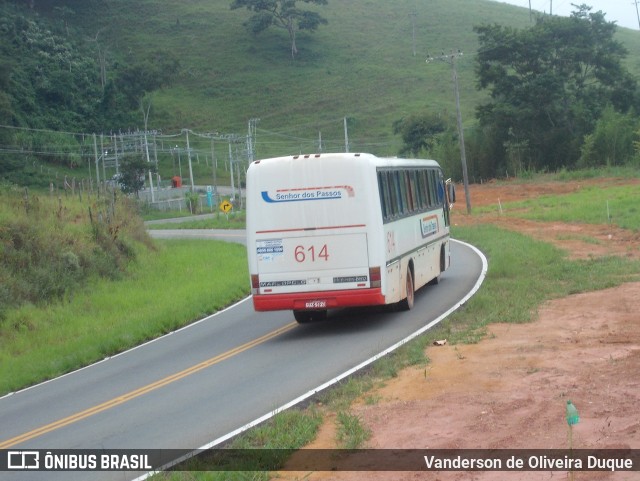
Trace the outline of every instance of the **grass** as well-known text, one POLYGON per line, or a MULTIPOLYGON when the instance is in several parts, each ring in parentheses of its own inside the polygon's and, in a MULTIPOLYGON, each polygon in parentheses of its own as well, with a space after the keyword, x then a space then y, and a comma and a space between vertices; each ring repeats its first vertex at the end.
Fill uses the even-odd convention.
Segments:
MULTIPOLYGON (((454 235, 481 248, 488 258, 489 266, 485 284, 460 313, 454 313, 451 322, 458 316, 464 317, 472 331, 493 322, 509 322, 518 323, 530 321, 535 314, 536 309, 543 301, 577 293, 612 287, 622 282, 640 279, 640 263, 617 257, 612 257, 575 261, 567 259, 563 251, 547 243, 534 240, 524 235, 488 225, 475 227, 455 228, 454 235)), ((462 336, 468 336, 470 332, 463 332, 462 336)))
POLYGON ((190 240, 186 241, 160 241, 157 251, 140 252, 138 263, 130 267, 127 277, 116 282, 94 279, 82 292, 78 292, 70 299, 43 307, 29 305, 9 311, 5 320, 0 325, 0 393, 6 393, 61 374, 122 351, 212 313, 247 295, 248 291, 248 275, 245 250, 242 246, 223 242, 190 240), (212 276, 211 272, 225 272, 224 276, 212 276))
POLYGON ((152 248, 151 241, 136 211, 135 203, 120 194, 110 191, 92 192, 85 188, 77 188, 75 192, 55 190, 39 194, 30 189, 0 183, 0 326, 7 310, 29 303, 40 307, 52 300, 68 299, 78 288, 94 277, 116 279, 121 277, 126 266, 135 259, 140 250, 152 248))
POLYGON ((213 216, 203 219, 189 220, 187 219, 180 222, 163 223, 157 221, 153 223, 147 223, 147 228, 155 230, 170 229, 245 229, 246 213, 244 212, 235 212, 227 216, 223 214, 213 214, 213 216))
POLYGON ((336 421, 337 427, 336 439, 338 444, 338 447, 344 449, 357 449, 363 447, 364 443, 371 437, 371 432, 363 423, 362 419, 359 416, 343 411, 338 412, 336 421))
POLYGON ((513 215, 510 210, 519 210, 517 216, 532 220, 545 222, 556 221, 568 223, 575 222, 579 218, 581 223, 596 224, 613 224, 622 228, 636 231, 640 230, 640 207, 637 203, 638 186, 630 185, 611 187, 604 189, 600 186, 583 187, 579 191, 564 195, 544 196, 527 201, 505 204, 506 215, 513 215))
POLYGON ((144 205, 141 210, 142 210, 141 215, 144 221, 152 221, 157 222, 169 219, 173 219, 182 218, 187 219, 193 215, 186 208, 182 210, 160 210, 144 205))
POLYGON ((311 408, 303 411, 294 409, 279 413, 266 422, 230 442, 225 448, 226 452, 214 451, 200 455, 184 463, 180 468, 197 472, 166 472, 155 475, 152 479, 172 481, 191 479, 218 481, 251 480, 266 480, 270 478, 268 471, 281 468, 294 450, 304 447, 314 439, 322 422, 322 415, 318 410, 311 408), (271 469, 255 470, 255 464, 272 466, 271 469))
MULTIPOLYGON (((519 202, 502 203, 502 211, 503 215, 543 222, 581 223, 603 225, 611 224, 621 228, 637 232, 640 230, 640 207, 637 202, 638 192, 638 185, 603 185, 587 185, 574 192, 556 195, 545 195, 519 202)), ((531 182, 540 182, 589 179, 614 177, 629 179, 640 179, 640 171, 634 168, 628 167, 614 169, 577 171, 570 174, 565 172, 560 174, 534 176, 531 182)), ((498 208, 497 204, 474 209, 476 213, 495 213, 498 208)))
POLYGON ((567 181, 602 178, 622 178, 626 179, 633 178, 640 176, 640 168, 636 165, 612 165, 608 166, 596 167, 575 170, 562 169, 555 173, 542 176, 533 177, 540 180, 548 178, 559 181, 567 181))

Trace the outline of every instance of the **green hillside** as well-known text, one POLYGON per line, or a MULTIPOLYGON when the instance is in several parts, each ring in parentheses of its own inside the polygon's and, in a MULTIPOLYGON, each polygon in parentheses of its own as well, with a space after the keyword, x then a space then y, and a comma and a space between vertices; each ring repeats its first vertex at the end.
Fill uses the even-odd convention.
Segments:
POLYGON ((481 94, 474 89, 473 60, 476 38, 471 28, 477 22, 493 22, 527 26, 530 19, 526 10, 488 1, 442 0, 427 3, 404 0, 389 2, 358 0, 334 2, 317 10, 330 21, 313 34, 300 33, 298 39, 299 56, 292 62, 286 31, 275 28, 255 37, 247 33, 242 24, 248 17, 247 11, 230 11, 228 1, 171 2, 164 0, 135 2, 124 17, 120 8, 112 7, 106 22, 110 25, 108 35, 119 51, 127 49, 135 56, 144 56, 151 48, 158 47, 176 53, 182 64, 182 74, 178 85, 153 95, 155 110, 150 123, 165 130, 175 130, 186 127, 200 130, 245 133, 249 118, 259 118, 257 144, 258 156, 277 155, 301 151, 316 151, 320 135, 326 150, 335 150, 344 145, 343 119, 348 116, 349 138, 352 150, 371 151, 381 154, 397 154, 400 140, 392 134, 391 123, 409 113, 427 109, 437 111, 454 110, 450 65, 425 63, 426 54, 461 48, 470 54, 458 63, 465 112, 469 118, 481 94), (413 51, 412 12, 415 17, 416 56, 413 51))
MULTIPOLYGON (((463 121, 468 128, 475 125, 475 107, 488 98, 488 92, 476 90, 475 61, 479 38, 472 28, 487 23, 523 28, 531 25, 529 10, 489 0, 352 0, 346 1, 330 0, 327 6, 313 6, 328 22, 313 33, 300 31, 297 38, 298 54, 293 61, 287 32, 274 27, 255 37, 242 26, 250 14, 245 10, 230 10, 231 0, 194 0, 175 2, 167 0, 34 0, 29 4, 15 0, 0 0, 0 5, 27 18, 0 22, 0 33, 14 30, 24 36, 37 34, 38 47, 29 52, 29 40, 19 39, 20 49, 0 57, 0 144, 5 145, 7 162, 28 166, 51 162, 74 168, 94 162, 97 146, 109 151, 110 145, 93 142, 88 134, 112 134, 145 128, 144 117, 139 106, 140 92, 153 90, 144 100, 152 102, 147 128, 162 133, 157 148, 162 179, 175 175, 177 157, 187 149, 183 131, 246 135, 250 119, 258 119, 255 148, 258 157, 345 149, 344 122, 346 118, 350 151, 365 151, 380 155, 397 155, 402 143, 399 135, 393 133, 392 122, 420 112, 453 117, 455 112, 451 66, 443 62, 425 63, 425 57, 460 50, 465 54, 457 60, 463 121), (14 127, 72 132, 68 137, 18 134, 14 127), (2 91, 11 75, 13 88, 21 91, 20 104, 2 91), (41 25, 30 31, 24 27, 32 17, 41 25), (39 109, 38 96, 50 102, 39 109), (135 84, 146 75, 147 87, 135 84), (105 68, 101 87, 100 59, 105 68), (163 77, 154 84, 148 77, 163 77), (48 64, 38 67, 44 55, 48 64)), ((618 29, 617 35, 629 51, 627 63, 632 73, 640 74, 640 37, 637 31, 618 29)), ((212 157, 210 141, 193 134, 190 147, 201 158, 212 157)), ((231 157, 225 141, 216 147, 216 158, 231 157)), ((211 175, 206 165, 195 176, 211 175)), ((7 45, 0 52, 12 52, 7 45)))
MULTIPOLYGON (((130 57, 141 60, 157 51, 174 53, 182 64, 178 78, 173 87, 154 93, 149 126, 167 132, 188 128, 195 130, 245 134, 249 118, 259 118, 257 134, 257 155, 262 156, 317 150, 320 135, 325 150, 336 150, 344 145, 343 118, 348 116, 349 138, 352 150, 370 151, 379 154, 397 154, 400 140, 392 133, 391 122, 411 113, 422 110, 455 112, 450 66, 442 63, 425 64, 426 55, 460 48, 465 54, 458 64, 464 122, 473 122, 474 107, 486 93, 476 91, 473 69, 477 37, 473 30, 474 25, 493 22, 518 27, 530 25, 528 10, 496 2, 483 0, 434 0, 427 2, 412 0, 377 1, 371 0, 330 1, 328 6, 316 8, 330 22, 313 33, 300 32, 298 38, 299 56, 292 62, 286 31, 273 28, 258 36, 251 36, 241 24, 248 18, 248 11, 229 9, 230 0, 191 0, 185 3, 162 0, 110 0, 95 15, 95 7, 76 10, 73 21, 88 32, 99 32, 98 38, 111 57, 124 61, 130 57), (415 57, 414 46, 412 20, 415 24, 415 57)), ((637 32, 620 30, 619 36, 629 48, 633 71, 640 71, 640 39, 637 32)))

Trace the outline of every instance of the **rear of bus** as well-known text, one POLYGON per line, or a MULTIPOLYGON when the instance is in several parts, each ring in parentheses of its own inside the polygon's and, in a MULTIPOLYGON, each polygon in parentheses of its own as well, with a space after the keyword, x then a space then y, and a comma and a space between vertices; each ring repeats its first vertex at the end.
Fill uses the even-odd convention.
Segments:
POLYGON ((375 247, 375 242, 368 233, 381 231, 382 224, 375 168, 371 164, 375 158, 367 154, 318 154, 258 160, 252 163, 247 171, 247 251, 255 311, 292 310, 299 323, 325 318, 327 309, 342 307, 384 304, 380 283, 380 269, 384 264, 384 251, 375 247))

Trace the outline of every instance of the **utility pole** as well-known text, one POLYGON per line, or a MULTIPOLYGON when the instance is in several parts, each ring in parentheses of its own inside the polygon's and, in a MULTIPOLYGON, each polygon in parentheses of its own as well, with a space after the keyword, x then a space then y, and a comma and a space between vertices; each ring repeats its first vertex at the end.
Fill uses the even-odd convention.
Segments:
POLYGON ((460 105, 458 79, 456 65, 456 59, 463 56, 463 52, 459 49, 457 52, 446 55, 444 53, 440 56, 435 58, 430 56, 426 59, 427 63, 437 60, 443 61, 452 65, 454 91, 457 115, 457 124, 458 128, 461 154, 461 159, 462 169, 467 211, 468 214, 471 214, 471 208, 467 167, 462 120, 460 105))
POLYGON ((106 182, 106 175, 105 158, 104 141, 103 134, 101 134, 100 137, 101 154, 102 162, 103 177, 103 181, 106 182))
POLYGON ((217 203, 218 190, 217 183, 217 160, 215 157, 214 139, 215 138, 211 137, 211 146, 212 162, 213 176, 214 192, 215 196, 214 199, 214 204, 217 203))
POLYGON ((413 50, 413 55, 415 58, 416 54, 416 34, 415 21, 417 14, 415 11, 409 14, 410 19, 411 17, 412 25, 412 30, 413 50))
POLYGON ((94 152, 95 159, 96 173, 96 179, 98 191, 99 192, 100 175, 99 174, 99 159, 97 151, 97 142, 96 135, 94 132, 93 136, 94 152))
POLYGON ((635 0, 634 3, 635 5, 638 22, 639 27, 640 29, 640 13, 638 7, 639 0, 635 0))
MULTIPOLYGON (((151 104, 151 100, 147 105, 147 107, 145 110, 143 98, 140 102, 144 120, 144 143, 147 163, 150 163, 150 158, 148 144, 148 139, 147 135, 148 131, 148 122, 151 104)), ((150 188, 151 198, 151 202, 154 203, 155 199, 153 181, 151 169, 148 169, 148 175, 150 188)))
POLYGON ((184 132, 186 132, 187 152, 188 158, 188 162, 190 178, 191 188, 191 192, 195 192, 194 180, 192 166, 191 155, 191 151, 189 141, 189 130, 184 128, 184 132))
POLYGON ((252 141, 253 137, 252 126, 253 119, 250 119, 248 123, 248 132, 246 140, 247 148, 247 159, 250 164, 253 160, 253 148, 252 141))
POLYGON ((231 177, 232 197, 233 200, 235 200, 235 188, 234 177, 233 158, 232 153, 231 142, 229 142, 228 146, 229 150, 228 154, 229 158, 231 177))
POLYGON ((345 115, 344 120, 344 128, 345 148, 345 152, 348 153, 349 153, 349 148, 348 131, 347 122, 347 118, 345 115))
MULTIPOLYGON (((148 171, 148 175, 150 188, 151 198, 151 202, 154 203, 155 201, 154 189, 153 178, 152 173, 150 168, 148 171)), ((150 163, 150 156, 149 152, 147 132, 146 128, 145 127, 144 138, 145 150, 147 163, 150 163)))
POLYGON ((114 147, 115 165, 116 171, 116 175, 120 174, 119 168, 118 149, 117 142, 117 138, 116 134, 114 134, 113 133, 112 140, 114 147))
POLYGON ((247 155, 249 163, 253 162, 255 159, 255 146, 256 126, 257 122, 261 119, 257 118, 249 119, 248 129, 247 144, 247 155))

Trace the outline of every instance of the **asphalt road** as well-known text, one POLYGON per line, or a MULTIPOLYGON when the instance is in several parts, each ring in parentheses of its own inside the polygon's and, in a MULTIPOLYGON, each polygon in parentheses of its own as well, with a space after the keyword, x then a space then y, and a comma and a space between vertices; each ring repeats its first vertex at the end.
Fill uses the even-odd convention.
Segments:
MULTIPOLYGON (((439 285, 425 287, 416 293, 414 310, 405 312, 391 312, 381 309, 356 309, 331 312, 327 322, 297 326, 290 312, 256 313, 249 299, 187 327, 127 352, 49 382, 0 398, 0 449, 192 449, 215 444, 249 423, 305 398, 366 364, 380 354, 429 327, 468 298, 479 286, 486 271, 486 261, 476 250, 465 244, 454 242, 452 246, 452 267, 443 274, 439 285)), ((141 473, 102 472, 0 472, 0 480, 117 480, 134 478, 141 473)), ((242 237, 228 231, 219 234, 241 243, 242 237)))

